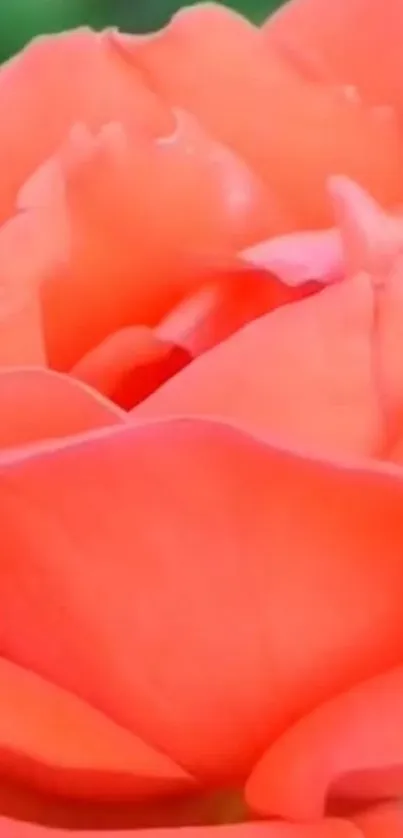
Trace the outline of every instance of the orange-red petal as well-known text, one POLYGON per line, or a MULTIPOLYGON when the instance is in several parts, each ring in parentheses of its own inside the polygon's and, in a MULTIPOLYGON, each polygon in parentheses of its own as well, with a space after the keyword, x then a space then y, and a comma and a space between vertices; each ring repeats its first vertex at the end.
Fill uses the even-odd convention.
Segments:
POLYGON ((316 64, 326 80, 356 87, 365 101, 374 105, 393 106, 402 114, 403 108, 403 57, 401 47, 403 28, 400 0, 388 0, 386 5, 379 0, 340 0, 336 3, 330 3, 326 0, 292 0, 266 21, 264 33, 269 49, 275 48, 290 51, 294 54, 295 60, 306 61, 316 64))
MULTIPOLYGON (((286 51, 268 47, 264 35, 238 15, 214 3, 195 5, 178 13, 163 31, 144 37, 113 35, 131 65, 145 73, 149 82, 169 104, 182 107, 192 112, 209 131, 244 157, 264 179, 273 196, 272 233, 299 228, 312 228, 325 225, 330 221, 330 209, 325 192, 325 180, 331 174, 339 172, 350 175, 372 190, 378 198, 388 202, 399 201, 403 192, 402 134, 393 113, 367 108, 343 85, 328 84, 307 61, 296 60, 286 51)), ((372 60, 375 67, 377 51, 372 60)))
POLYGON ((177 420, 108 430, 60 444, 38 446, 28 455, 5 456, 0 468, 2 561, 0 568, 0 622, 3 652, 7 657, 75 693, 198 776, 233 781, 245 776, 269 742, 296 718, 335 693, 401 660, 403 645, 401 611, 403 572, 401 559, 403 483, 400 471, 366 465, 346 466, 310 460, 256 440, 226 425, 200 420, 177 420))
POLYGON ((0 227, 0 366, 30 364, 42 366, 46 364, 46 350, 44 337, 40 299, 43 284, 63 263, 66 257, 67 242, 62 218, 51 214, 45 210, 28 210, 20 212, 0 227))
POLYGON ((23 52, 3 66, 0 73, 0 117, 2 128, 0 140, 0 167, 2 174, 0 206, 0 219, 4 220, 12 210, 18 189, 35 168, 48 158, 62 142, 73 124, 81 120, 96 131, 105 123, 114 120, 122 121, 130 133, 141 126, 151 137, 169 129, 171 118, 168 110, 153 91, 145 84, 143 75, 127 65, 111 47, 108 34, 91 32, 88 28, 75 31, 36 39, 23 52))
MULTIPOLYGON (((277 822, 256 824, 250 823, 231 825, 221 825, 217 827, 183 827, 179 829, 157 829, 152 831, 153 838, 199 838, 362 838, 353 825, 342 820, 330 820, 308 826, 304 825, 291 825, 277 822)), ((0 823, 0 838, 66 838, 69 833, 62 830, 51 830, 33 825, 2 819, 0 823)), ((99 832, 91 832, 74 831, 75 838, 94 838, 98 835, 104 838, 120 838, 122 833, 117 831, 113 832, 103 830, 99 832)), ((134 830, 136 831, 125 831, 126 838, 149 838, 150 831, 134 830)))
POLYGON ((199 287, 204 280, 206 262, 211 270, 220 255, 231 254, 264 232, 266 199, 263 189, 243 163, 203 132, 191 118, 180 116, 175 133, 154 143, 141 134, 132 142, 121 125, 108 125, 94 138, 85 128, 76 127, 59 155, 42 168, 24 188, 21 199, 25 204, 64 208, 71 227, 71 254, 66 270, 47 284, 43 298, 46 339, 51 364, 57 368, 69 368, 111 333, 134 324, 154 324, 184 295, 199 287))
POLYGON ((72 375, 100 392, 122 407, 129 409, 147 397, 158 387, 187 364, 191 359, 191 355, 183 348, 168 340, 159 337, 157 331, 146 327, 133 326, 113 334, 82 358, 72 370, 72 375))
POLYGON ((194 782, 188 774, 167 757, 116 724, 106 716, 68 692, 0 657, 0 773, 10 779, 18 780, 32 787, 71 797, 109 799, 130 799, 191 788, 194 782))
POLYGON ((375 808, 363 814, 355 819, 356 824, 362 831, 364 838, 401 838, 403 831, 403 807, 398 804, 390 804, 375 808))
POLYGON ((370 680, 322 705, 287 731, 267 751, 257 764, 247 784, 247 799, 253 810, 265 815, 276 816, 295 821, 313 821, 323 816, 329 799, 365 804, 401 797, 403 786, 403 667, 370 680))
POLYGON ((125 414, 112 403, 103 398, 89 388, 67 376, 46 370, 31 368, 17 368, 0 371, 0 448, 5 448, 32 443, 38 440, 62 438, 74 434, 110 425, 118 424, 125 421, 125 414))
POLYGON ((249 429, 265 434, 269 433, 292 444, 300 444, 321 450, 355 454, 368 454, 377 452, 383 442, 383 431, 377 391, 372 368, 373 291, 370 281, 363 277, 330 287, 308 299, 288 305, 258 319, 206 354, 199 357, 176 377, 165 384, 133 412, 133 418, 179 414, 213 415, 230 419, 249 429))
MULTIPOLYGON (((267 312, 315 292, 319 286, 315 283, 307 282, 299 286, 280 281, 277 276, 268 272, 263 265, 260 269, 253 266, 253 260, 251 256, 252 265, 240 260, 233 260, 233 265, 218 271, 215 280, 207 275, 205 285, 196 293, 187 297, 169 312, 158 325, 155 333, 165 340, 169 340, 185 348, 194 356, 206 351, 227 338, 246 324, 267 312)), ((250 257, 245 254, 245 260, 250 257)))

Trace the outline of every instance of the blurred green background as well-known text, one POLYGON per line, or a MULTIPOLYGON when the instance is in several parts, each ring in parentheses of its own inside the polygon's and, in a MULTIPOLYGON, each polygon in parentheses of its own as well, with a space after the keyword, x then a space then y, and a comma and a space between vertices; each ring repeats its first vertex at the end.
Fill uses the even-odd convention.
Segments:
MULTIPOLYGON (((127 31, 145 31, 154 29, 164 24, 178 7, 191 4, 193 0, 0 0, 0 60, 4 60, 19 49, 36 34, 69 28, 85 23, 90 24, 96 28, 115 24, 127 31)), ((281 4, 282 0, 225 0, 226 4, 242 12, 256 22, 260 22, 275 8, 281 4)))

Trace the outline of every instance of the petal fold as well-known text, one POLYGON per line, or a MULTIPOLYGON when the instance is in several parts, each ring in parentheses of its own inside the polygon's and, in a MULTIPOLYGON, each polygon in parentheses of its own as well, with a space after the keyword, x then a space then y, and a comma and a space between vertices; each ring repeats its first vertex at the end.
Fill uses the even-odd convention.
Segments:
POLYGON ((401 797, 403 788, 403 668, 399 667, 362 684, 317 708, 310 716, 302 719, 271 746, 255 768, 247 784, 247 798, 254 811, 295 821, 313 821, 323 816, 330 799, 362 805, 401 797))

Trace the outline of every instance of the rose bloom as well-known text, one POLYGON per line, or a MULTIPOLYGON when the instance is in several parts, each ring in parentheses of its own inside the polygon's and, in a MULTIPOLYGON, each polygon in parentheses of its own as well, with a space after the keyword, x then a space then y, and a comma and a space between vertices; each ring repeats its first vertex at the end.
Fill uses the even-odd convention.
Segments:
POLYGON ((0 838, 54 838, 119 834, 180 838, 401 838, 403 831, 403 674, 403 23, 402 0, 293 0, 258 29, 226 8, 206 3, 180 12, 162 32, 144 36, 82 30, 36 40, 0 70, 0 317, 0 643, 0 838))

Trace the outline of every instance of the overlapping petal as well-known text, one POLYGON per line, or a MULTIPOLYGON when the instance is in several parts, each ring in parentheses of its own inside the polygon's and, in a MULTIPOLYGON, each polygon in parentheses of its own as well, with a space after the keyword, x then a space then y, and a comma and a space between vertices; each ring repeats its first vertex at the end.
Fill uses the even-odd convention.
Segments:
POLYGON ((90 385, 124 408, 129 409, 148 396, 167 379, 186 365, 191 359, 189 352, 183 347, 160 337, 156 330, 139 326, 134 326, 116 332, 84 356, 75 366, 71 372, 74 377, 90 385))
POLYGON ((0 771, 3 776, 26 783, 32 787, 71 797, 114 800, 186 790, 193 786, 193 780, 187 773, 168 758, 117 725, 90 706, 68 692, 2 658, 0 664, 0 771))
POLYGON ((365 0, 340 0, 336 3, 330 3, 325 0, 296 0, 286 3, 278 12, 267 20, 264 31, 269 50, 275 48, 293 52, 296 60, 312 62, 330 83, 335 82, 357 88, 357 95, 375 106, 393 106, 401 115, 403 107, 403 58, 401 48, 403 29, 400 0, 388 0, 387 4, 374 0, 370 4, 365 0))
POLYGON ((106 123, 115 120, 122 121, 130 132, 142 128, 151 136, 168 131, 173 121, 167 108, 144 82, 142 75, 133 68, 129 69, 110 46, 108 35, 81 29, 70 33, 36 39, 19 55, 2 68, 0 76, 0 110, 2 129, 0 143, 0 164, 2 175, 0 206, 0 218, 2 222, 12 211, 18 189, 37 166, 46 160, 65 139, 72 125, 81 121, 86 123, 90 129, 97 131, 106 123))
POLYGON ((7 657, 70 690, 200 777, 232 780, 244 776, 266 745, 298 716, 334 693, 402 658, 401 600, 403 581, 401 553, 403 489, 400 473, 311 461, 257 441, 221 424, 182 420, 104 431, 64 445, 39 447, 29 456, 6 457, 1 468, 1 537, 6 545, 1 566, 2 649, 7 657))
POLYGON ((134 142, 117 123, 105 127, 94 137, 83 127, 76 127, 61 152, 38 171, 22 191, 20 199, 25 205, 46 207, 66 214, 71 233, 71 248, 67 267, 46 284, 43 297, 45 335, 51 364, 57 368, 67 369, 114 331, 136 324, 155 324, 182 296, 198 288, 219 259, 251 241, 265 229, 267 204, 264 190, 241 160, 209 137, 190 117, 179 115, 175 134, 154 142, 139 133, 134 142))
POLYGON ((403 668, 399 667, 362 684, 322 705, 309 716, 302 719, 271 746, 255 768, 248 782, 247 797, 254 811, 295 821, 312 821, 324 815, 329 799, 364 805, 373 802, 400 798, 403 787, 403 668))
POLYGON ((310 62, 297 60, 286 51, 268 47, 264 35, 241 17, 215 3, 205 3, 179 12, 165 30, 146 37, 112 36, 131 66, 144 73, 150 85, 170 104, 183 107, 191 112, 217 137, 240 153, 264 179, 271 191, 278 212, 272 221, 272 233, 299 228, 312 228, 325 225, 330 221, 330 208, 326 200, 325 181, 329 175, 340 172, 355 178, 385 202, 398 202, 403 192, 402 135, 393 113, 364 106, 347 85, 328 83, 310 62))
POLYGON ((60 269, 67 256, 67 238, 63 218, 55 212, 51 215, 47 210, 28 209, 21 211, 0 227, 0 364, 5 365, 19 365, 23 364, 46 365, 46 349, 43 336, 43 329, 40 299, 44 283, 60 269))
POLYGON ((383 440, 382 419, 372 367, 373 292, 370 280, 361 276, 350 282, 333 286, 310 298, 281 308, 253 322, 211 351, 200 357, 136 408, 133 418, 178 414, 199 414, 225 417, 263 434, 270 433, 292 444, 297 443, 328 452, 367 454, 379 452, 383 440))
POLYGON ((5 449, 45 439, 62 439, 67 436, 98 428, 125 422, 125 413, 119 410, 116 405, 104 399, 94 391, 66 376, 40 368, 17 368, 0 370, 0 448, 5 449))

